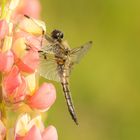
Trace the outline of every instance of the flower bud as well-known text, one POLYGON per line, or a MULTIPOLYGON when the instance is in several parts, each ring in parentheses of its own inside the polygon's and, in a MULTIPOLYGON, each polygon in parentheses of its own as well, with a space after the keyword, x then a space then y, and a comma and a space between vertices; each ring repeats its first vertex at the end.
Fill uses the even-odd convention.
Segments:
POLYGON ((0 52, 0 72, 9 72, 11 69, 13 65, 14 61, 14 56, 12 52, 10 51, 6 51, 8 52, 0 52))
POLYGON ((21 76, 20 72, 17 66, 14 66, 8 74, 4 76, 2 83, 3 83, 3 92, 5 100, 10 102, 14 103, 18 102, 23 101, 26 95, 26 89, 27 87, 26 82, 23 76, 21 76))
POLYGON ((41 120, 41 116, 38 116, 34 118, 31 120, 30 116, 27 114, 24 115, 18 119, 17 124, 16 122, 15 133, 15 140, 56 140, 58 139, 57 132, 55 128, 56 127, 50 126, 49 127, 45 129, 43 124, 41 120))
POLYGON ((2 48, 2 52, 6 52, 10 50, 12 46, 12 37, 10 36, 5 36, 4 43, 2 48))
POLYGON ((8 33, 8 29, 9 31, 8 26, 8 22, 7 24, 6 20, 0 20, 0 40, 4 38, 8 33))

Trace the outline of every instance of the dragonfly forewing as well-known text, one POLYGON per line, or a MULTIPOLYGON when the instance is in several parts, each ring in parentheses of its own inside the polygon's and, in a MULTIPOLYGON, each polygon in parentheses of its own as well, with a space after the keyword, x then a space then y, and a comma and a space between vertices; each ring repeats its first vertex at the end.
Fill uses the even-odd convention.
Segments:
POLYGON ((81 46, 82 47, 75 48, 70 51, 70 56, 72 64, 73 63, 79 63, 80 61, 92 46, 92 41, 89 41, 89 42, 81 46))

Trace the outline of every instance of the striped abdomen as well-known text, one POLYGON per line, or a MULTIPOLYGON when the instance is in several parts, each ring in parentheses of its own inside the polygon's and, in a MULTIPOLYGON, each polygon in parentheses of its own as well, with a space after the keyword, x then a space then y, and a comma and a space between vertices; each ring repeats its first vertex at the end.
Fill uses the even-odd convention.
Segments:
POLYGON ((66 74, 64 74, 62 78, 61 85, 62 83, 63 90, 65 97, 67 103, 68 109, 72 118, 75 122, 78 126, 78 122, 74 107, 72 100, 70 89, 69 90, 68 78, 64 76, 66 74))

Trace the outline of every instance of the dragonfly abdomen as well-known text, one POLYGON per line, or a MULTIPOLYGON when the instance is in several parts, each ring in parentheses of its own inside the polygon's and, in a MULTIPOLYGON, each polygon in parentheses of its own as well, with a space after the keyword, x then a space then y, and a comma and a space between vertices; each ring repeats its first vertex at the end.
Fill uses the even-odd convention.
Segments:
POLYGON ((64 77, 63 76, 61 84, 63 88, 63 90, 65 97, 67 103, 68 109, 72 118, 75 122, 78 126, 78 122, 74 107, 72 100, 71 93, 69 87, 68 80, 65 80, 68 78, 64 77))

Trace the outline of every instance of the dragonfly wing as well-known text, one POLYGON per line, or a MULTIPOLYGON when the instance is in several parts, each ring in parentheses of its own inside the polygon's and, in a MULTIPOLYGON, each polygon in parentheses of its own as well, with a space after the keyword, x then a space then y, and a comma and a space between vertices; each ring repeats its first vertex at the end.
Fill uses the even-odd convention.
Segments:
POLYGON ((92 41, 89 41, 89 42, 80 47, 72 49, 70 53, 71 65, 75 63, 79 63, 80 61, 87 52, 91 47, 92 45, 92 41))
POLYGON ((56 61, 54 49, 52 49, 56 46, 54 46, 50 44, 51 45, 48 45, 44 47, 39 51, 40 55, 40 62, 38 68, 38 73, 43 77, 49 80, 51 80, 55 81, 60 82, 60 77, 59 72, 60 74, 60 69, 58 69, 57 61, 56 61))
POLYGON ((49 80, 51 80, 55 81, 60 82, 60 77, 59 73, 60 69, 59 70, 56 62, 55 59, 49 58, 46 59, 42 58, 41 57, 40 62, 37 72, 43 77, 49 80))

